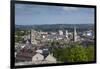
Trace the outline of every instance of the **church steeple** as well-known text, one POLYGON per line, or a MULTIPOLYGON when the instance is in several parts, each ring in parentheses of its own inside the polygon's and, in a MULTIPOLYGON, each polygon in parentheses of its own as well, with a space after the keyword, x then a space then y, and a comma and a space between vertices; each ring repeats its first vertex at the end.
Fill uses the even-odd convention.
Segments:
POLYGON ((75 43, 77 40, 77 35, 76 28, 76 24, 74 27, 74 30, 73 39, 75 43))
POLYGON ((31 37, 31 29, 30 32, 30 44, 32 40, 31 39, 32 35, 31 37))

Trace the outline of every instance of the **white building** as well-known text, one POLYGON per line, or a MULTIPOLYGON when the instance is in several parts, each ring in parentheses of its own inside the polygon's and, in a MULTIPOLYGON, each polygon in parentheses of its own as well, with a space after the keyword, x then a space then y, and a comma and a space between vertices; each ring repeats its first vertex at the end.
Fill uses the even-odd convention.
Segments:
POLYGON ((86 34, 88 36, 92 36, 93 35, 92 31, 87 31, 86 34))
POLYGON ((77 36, 76 27, 74 25, 74 33, 73 38, 75 43, 77 40, 77 36))
POLYGON ((66 30, 66 35, 68 35, 68 30, 66 30))
POLYGON ((46 36, 44 35, 41 37, 46 38, 46 36))
POLYGON ((36 50, 37 53, 41 53, 42 55, 43 51, 44 50, 36 50))
POLYGON ((32 62, 35 63, 39 61, 40 61, 44 60, 44 56, 42 54, 38 53, 36 53, 32 58, 32 62))
POLYGON ((59 35, 63 35, 63 31, 61 30, 59 30, 59 35))
POLYGON ((53 55, 50 54, 46 57, 45 57, 40 53, 36 53, 32 58, 32 63, 35 64, 42 64, 53 63, 57 63, 55 56, 54 58, 53 55))
POLYGON ((67 40, 68 38, 68 30, 66 30, 66 35, 65 33, 67 40))
POLYGON ((55 58, 50 54, 44 59, 47 61, 51 63, 56 63, 56 58, 55 58))

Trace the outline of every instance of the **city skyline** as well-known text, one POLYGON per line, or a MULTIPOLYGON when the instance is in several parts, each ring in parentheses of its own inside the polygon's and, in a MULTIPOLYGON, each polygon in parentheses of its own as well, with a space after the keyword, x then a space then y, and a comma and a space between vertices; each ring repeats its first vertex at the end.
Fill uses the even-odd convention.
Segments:
POLYGON ((15 24, 18 25, 35 25, 50 24, 94 24, 94 8, 84 8, 78 7, 80 8, 76 7, 69 7, 53 6, 37 5, 20 4, 16 4, 15 7, 15 24))

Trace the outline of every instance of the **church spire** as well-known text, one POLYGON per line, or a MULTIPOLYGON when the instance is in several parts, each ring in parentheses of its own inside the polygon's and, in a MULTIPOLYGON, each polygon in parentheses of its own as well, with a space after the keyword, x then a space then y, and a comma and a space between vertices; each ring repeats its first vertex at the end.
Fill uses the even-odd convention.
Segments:
POLYGON ((77 35, 76 28, 76 24, 74 27, 74 33, 73 38, 75 43, 77 40, 77 35))
POLYGON ((31 29, 30 32, 30 44, 32 40, 31 39, 32 35, 31 37, 31 29))

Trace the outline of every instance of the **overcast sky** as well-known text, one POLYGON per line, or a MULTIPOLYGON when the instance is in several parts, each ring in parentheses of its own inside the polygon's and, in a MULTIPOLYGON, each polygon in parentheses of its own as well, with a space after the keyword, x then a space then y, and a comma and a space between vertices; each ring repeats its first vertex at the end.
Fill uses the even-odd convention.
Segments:
POLYGON ((72 7, 52 6, 37 5, 21 4, 16 4, 15 7, 15 23, 18 25, 34 25, 49 24, 90 24, 88 23, 94 24, 94 8, 84 8, 72 7))

